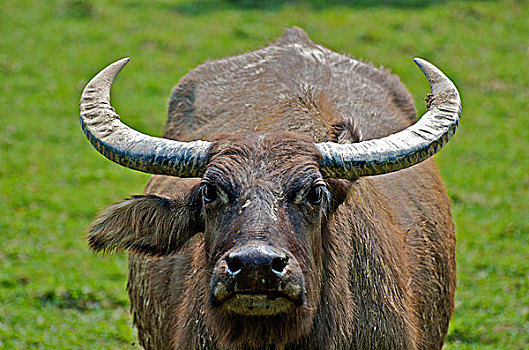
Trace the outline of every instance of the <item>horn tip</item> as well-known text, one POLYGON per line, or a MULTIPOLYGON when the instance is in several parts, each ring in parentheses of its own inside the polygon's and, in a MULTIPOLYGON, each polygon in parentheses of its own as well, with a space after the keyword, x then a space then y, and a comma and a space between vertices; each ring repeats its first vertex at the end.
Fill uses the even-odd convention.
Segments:
POLYGON ((117 68, 116 71, 116 76, 121 70, 130 60, 130 58, 129 57, 125 57, 115 62, 108 67, 112 67, 113 66, 117 68))
POLYGON ((131 58, 127 57, 119 60, 109 65, 97 74, 85 87, 81 96, 81 100, 85 100, 85 97, 93 95, 94 91, 98 89, 104 88, 106 94, 110 94, 110 88, 113 82, 119 73, 128 62, 131 58))
POLYGON ((101 71, 98 75, 106 76, 110 77, 112 81, 114 80, 117 75, 130 60, 129 56, 124 58, 118 60, 111 64, 101 71))
POLYGON ((423 72, 427 77, 428 79, 430 75, 436 71, 437 71, 437 68, 429 62, 421 58, 416 57, 416 58, 413 59, 415 63, 423 72))
POLYGON ((421 70, 428 80, 430 84, 431 88, 431 92, 435 95, 439 95, 441 93, 448 93, 454 96, 457 101, 460 100, 458 91, 454 84, 451 81, 444 73, 431 63, 423 59, 419 58, 414 58, 414 61, 421 70))
POLYGON ((419 66, 421 66, 424 62, 428 62, 427 61, 421 58, 417 57, 416 57, 413 59, 415 63, 419 66))

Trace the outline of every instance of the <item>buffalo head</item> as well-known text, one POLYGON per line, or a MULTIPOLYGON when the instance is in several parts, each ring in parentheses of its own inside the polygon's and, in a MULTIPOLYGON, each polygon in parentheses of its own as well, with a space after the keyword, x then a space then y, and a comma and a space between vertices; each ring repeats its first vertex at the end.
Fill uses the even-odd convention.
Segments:
POLYGON ((295 329, 294 338, 307 334, 321 299, 323 242, 327 239, 326 223, 333 211, 345 198, 350 181, 363 176, 383 174, 409 167, 430 157, 442 147, 455 132, 459 120, 460 102, 457 90, 444 74, 424 60, 415 59, 432 86, 431 108, 418 122, 406 129, 383 138, 351 143, 316 143, 304 136, 293 133, 255 133, 219 136, 209 141, 183 142, 146 136, 124 125, 110 104, 110 88, 116 76, 126 63, 126 59, 110 65, 89 82, 82 95, 80 107, 83 130, 94 147, 107 158, 121 165, 148 173, 191 179, 174 191, 167 190, 164 195, 148 195, 136 196, 105 209, 91 226, 88 238, 91 248, 97 251, 126 251, 154 256, 173 254, 191 241, 196 234, 203 234, 200 260, 203 265, 193 262, 188 267, 199 271, 190 283, 201 284, 195 298, 206 300, 203 319, 197 320, 209 328, 225 329, 223 335, 217 335, 221 344, 244 344, 254 347, 286 343, 285 328, 295 329))

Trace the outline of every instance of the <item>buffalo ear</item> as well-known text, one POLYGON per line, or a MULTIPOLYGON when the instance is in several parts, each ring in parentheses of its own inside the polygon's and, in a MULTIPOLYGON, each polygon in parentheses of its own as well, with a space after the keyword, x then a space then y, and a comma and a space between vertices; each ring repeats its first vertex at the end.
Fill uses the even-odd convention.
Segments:
POLYGON ((137 195, 103 209, 89 228, 88 240, 90 248, 96 252, 109 252, 124 251, 156 256, 171 254, 177 250, 196 233, 203 230, 203 226, 200 211, 190 200, 175 200, 155 195, 137 195))
POLYGON ((331 212, 333 212, 344 202, 351 187, 351 181, 339 179, 326 179, 327 187, 331 195, 331 212))

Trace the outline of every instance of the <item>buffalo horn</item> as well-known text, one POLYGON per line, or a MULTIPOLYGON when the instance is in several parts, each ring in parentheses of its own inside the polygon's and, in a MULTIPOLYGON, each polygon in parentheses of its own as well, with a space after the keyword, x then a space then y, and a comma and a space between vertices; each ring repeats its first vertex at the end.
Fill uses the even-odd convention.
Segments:
POLYGON ((80 103, 80 119, 81 125, 88 139, 96 150, 109 159, 123 166, 136 170, 152 174, 172 175, 182 177, 199 177, 204 173, 208 160, 208 149, 211 143, 203 141, 183 142, 149 136, 135 131, 121 122, 119 116, 110 103, 110 93, 111 87, 117 75, 130 59, 125 58, 110 65, 94 77, 87 85, 83 91, 80 103))
POLYGON ((461 108, 461 103, 458 91, 452 82, 435 66, 424 60, 416 58, 415 62, 423 72, 429 81, 432 94, 428 96, 429 111, 424 114, 421 119, 411 126, 401 131, 379 139, 369 140, 351 144, 340 144, 329 142, 315 144, 322 156, 320 163, 320 171, 324 177, 332 178, 353 179, 363 176, 385 174, 409 167, 424 161, 440 150, 454 134, 458 125, 461 108))

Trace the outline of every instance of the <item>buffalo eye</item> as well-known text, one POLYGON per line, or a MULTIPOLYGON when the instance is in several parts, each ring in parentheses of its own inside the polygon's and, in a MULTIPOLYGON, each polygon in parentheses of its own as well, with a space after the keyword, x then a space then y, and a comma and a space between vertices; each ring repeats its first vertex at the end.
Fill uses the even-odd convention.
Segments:
POLYGON ((306 198, 311 204, 316 205, 320 205, 322 201, 323 191, 323 186, 321 185, 316 185, 311 188, 307 194, 306 198))
POLYGON ((216 189, 213 185, 207 184, 205 184, 202 190, 202 192, 203 198, 205 203, 211 203, 215 201, 218 197, 218 194, 216 189))

